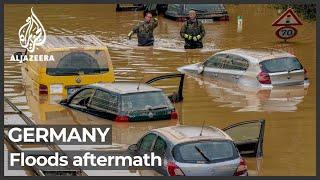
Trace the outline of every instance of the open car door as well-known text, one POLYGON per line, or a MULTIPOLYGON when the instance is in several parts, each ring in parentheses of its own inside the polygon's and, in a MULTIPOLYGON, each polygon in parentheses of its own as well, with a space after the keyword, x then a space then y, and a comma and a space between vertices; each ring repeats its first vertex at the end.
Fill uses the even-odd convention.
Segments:
POLYGON ((185 74, 178 73, 176 74, 170 74, 159 76, 156 77, 149 80, 144 83, 149 84, 151 84, 150 85, 158 81, 171 78, 180 78, 178 90, 168 95, 168 96, 172 103, 181 102, 183 99, 183 90, 184 78, 185 74))
POLYGON ((246 121, 234 124, 223 129, 222 130, 226 132, 234 141, 238 149, 241 156, 254 157, 262 157, 263 155, 263 143, 265 124, 265 120, 253 120, 251 121, 246 121))

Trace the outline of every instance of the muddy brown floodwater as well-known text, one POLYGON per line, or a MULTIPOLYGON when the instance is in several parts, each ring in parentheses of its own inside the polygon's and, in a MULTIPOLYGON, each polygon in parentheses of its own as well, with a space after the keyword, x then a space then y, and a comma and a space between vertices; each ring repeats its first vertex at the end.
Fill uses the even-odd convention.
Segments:
MULTIPOLYGON (((226 87, 222 84, 213 84, 198 78, 186 77, 184 93, 185 98, 182 103, 176 104, 180 118, 180 123, 190 125, 201 125, 204 119, 206 124, 222 128, 230 124, 245 120, 266 119, 266 126, 264 140, 264 155, 262 159, 248 159, 249 168, 257 175, 316 175, 316 169, 316 65, 316 23, 304 21, 304 25, 298 27, 298 35, 287 43, 280 41, 274 34, 276 28, 271 26, 272 22, 279 16, 278 11, 269 5, 226 5, 231 21, 205 24, 207 34, 204 41, 204 48, 200 50, 183 50, 183 40, 179 37, 180 23, 159 17, 159 26, 155 31, 155 47, 145 48, 136 47, 137 41, 135 37, 130 41, 126 39, 126 35, 130 30, 142 17, 142 12, 115 12, 115 5, 103 5, 5 5, 4 33, 5 53, 4 86, 5 96, 9 98, 37 123, 42 124, 103 124, 110 123, 110 121, 92 118, 85 115, 73 115, 70 111, 56 104, 53 97, 46 98, 34 96, 26 91, 22 81, 20 63, 9 62, 10 56, 14 51, 21 51, 18 38, 18 30, 30 13, 30 8, 34 7, 35 12, 49 34, 62 35, 71 35, 94 34, 105 42, 109 49, 115 70, 117 81, 136 81, 142 78, 146 80, 157 75, 173 72, 180 66, 201 61, 219 50, 243 47, 265 47, 281 49, 296 55, 307 70, 311 85, 305 90, 266 91, 261 93, 252 93, 237 91, 231 87, 226 87), (243 28, 241 32, 237 31, 237 15, 243 16, 243 28)), ((152 122, 113 124, 117 130, 113 134, 114 142, 126 144, 132 143, 147 130, 157 127, 172 125, 178 123, 171 121, 162 121, 160 122, 152 122)), ((170 89, 171 85, 163 84, 164 88, 170 89)))

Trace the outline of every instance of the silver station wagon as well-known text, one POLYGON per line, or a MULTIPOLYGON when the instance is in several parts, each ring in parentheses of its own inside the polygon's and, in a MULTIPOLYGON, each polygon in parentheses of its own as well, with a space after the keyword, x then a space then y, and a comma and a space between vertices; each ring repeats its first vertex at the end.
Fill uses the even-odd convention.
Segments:
POLYGON ((293 55, 284 51, 277 50, 273 49, 261 48, 259 49, 232 49, 219 52, 210 57, 203 62, 184 66, 178 68, 178 71, 182 72, 202 75, 208 77, 213 80, 221 80, 236 83, 243 86, 264 89, 270 89, 274 87, 296 85, 309 86, 309 83, 307 75, 307 71, 303 67, 297 58, 293 55))
POLYGON ((199 127, 182 125, 172 126, 162 128, 154 129, 148 132, 135 144, 128 146, 129 154, 141 156, 153 152, 158 156, 160 156, 163 162, 161 167, 154 167, 155 171, 163 175, 170 176, 248 176, 248 171, 246 162, 241 156, 254 157, 262 157, 263 153, 263 140, 265 124, 265 120, 255 120, 251 121, 246 121, 231 125, 221 130, 215 127, 199 127))

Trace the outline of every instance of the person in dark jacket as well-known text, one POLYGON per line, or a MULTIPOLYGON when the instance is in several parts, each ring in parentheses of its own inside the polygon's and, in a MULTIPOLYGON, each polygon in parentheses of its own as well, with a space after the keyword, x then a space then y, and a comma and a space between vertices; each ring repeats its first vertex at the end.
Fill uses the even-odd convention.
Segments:
POLYGON ((131 39, 131 36, 136 33, 138 38, 138 46, 153 46, 154 42, 154 38, 153 33, 154 29, 158 26, 158 22, 157 18, 153 18, 153 21, 152 18, 152 14, 149 12, 148 11, 145 15, 145 20, 137 24, 128 35, 128 38, 131 39))
POLYGON ((196 13, 194 10, 190 10, 192 11, 189 11, 189 19, 183 23, 183 24, 180 31, 180 36, 185 39, 185 44, 184 48, 187 49, 189 49, 202 48, 203 46, 202 40, 205 35, 205 31, 204 27, 202 23, 196 19, 196 13))

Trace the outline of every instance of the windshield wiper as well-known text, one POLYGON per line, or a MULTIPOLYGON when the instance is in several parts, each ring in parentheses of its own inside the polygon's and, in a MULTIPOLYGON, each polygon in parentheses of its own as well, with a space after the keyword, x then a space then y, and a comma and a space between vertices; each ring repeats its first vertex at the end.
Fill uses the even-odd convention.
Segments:
POLYGON ((204 159, 206 159, 206 161, 210 162, 210 159, 202 152, 200 148, 195 145, 196 150, 201 154, 204 159))
POLYGON ((294 68, 292 69, 288 69, 288 73, 292 71, 299 70, 301 70, 301 68, 294 68))
POLYGON ((95 73, 99 73, 109 71, 109 69, 107 68, 97 68, 95 69, 94 69, 86 71, 86 74, 95 73))
POLYGON ((63 72, 59 73, 55 73, 58 75, 80 75, 80 73, 76 72, 63 72))
POLYGON ((151 107, 148 109, 154 110, 165 109, 169 106, 163 105, 158 106, 151 107))

